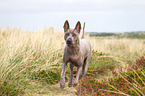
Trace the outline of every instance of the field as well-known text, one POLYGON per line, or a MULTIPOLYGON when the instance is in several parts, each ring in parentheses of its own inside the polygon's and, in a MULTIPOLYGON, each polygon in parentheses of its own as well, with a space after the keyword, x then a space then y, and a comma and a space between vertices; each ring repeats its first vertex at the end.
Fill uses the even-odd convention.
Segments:
POLYGON ((143 31, 137 31, 135 32, 129 32, 115 33, 108 33, 102 32, 104 33, 91 32, 87 33, 91 36, 102 37, 106 37, 109 38, 107 37, 114 38, 118 38, 119 39, 124 38, 137 39, 145 39, 145 32, 143 31))
MULTIPOLYGON (((136 37, 130 38, 126 38, 124 35, 120 38, 112 36, 106 37, 89 36, 89 33, 84 37, 89 40, 91 44, 92 48, 92 56, 87 75, 85 80, 78 82, 80 82, 78 86, 69 88, 67 86, 70 74, 69 66, 67 69, 66 76, 66 86, 63 90, 59 88, 60 77, 62 61, 62 57, 65 44, 63 36, 63 32, 60 31, 53 28, 47 28, 43 30, 37 30, 33 32, 24 31, 20 29, 14 28, 8 28, 4 29, 0 29, 0 95, 16 96, 17 95, 33 96, 40 95, 38 96, 44 95, 55 96, 55 95, 59 96, 64 95, 91 95, 95 96, 100 95, 112 95, 116 96, 127 95, 143 96, 145 93, 145 39, 136 37)), ((75 67, 74 74, 77 72, 75 67)))

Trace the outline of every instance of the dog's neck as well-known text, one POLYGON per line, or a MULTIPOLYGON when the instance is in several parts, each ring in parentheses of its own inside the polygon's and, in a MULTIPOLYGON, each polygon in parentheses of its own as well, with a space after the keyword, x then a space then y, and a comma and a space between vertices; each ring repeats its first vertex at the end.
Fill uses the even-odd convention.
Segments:
POLYGON ((77 45, 69 46, 67 44, 67 50, 70 55, 72 56, 76 55, 75 56, 79 54, 80 50, 80 48, 79 44, 75 44, 77 45))

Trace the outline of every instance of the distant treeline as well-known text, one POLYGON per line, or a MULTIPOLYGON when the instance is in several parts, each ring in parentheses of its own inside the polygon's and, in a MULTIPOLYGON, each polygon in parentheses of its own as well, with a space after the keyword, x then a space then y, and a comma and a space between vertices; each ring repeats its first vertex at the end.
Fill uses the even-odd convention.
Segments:
POLYGON ((102 33, 93 32, 89 32, 87 33, 91 36, 100 37, 106 37, 119 38, 125 38, 138 39, 145 39, 145 32, 130 32, 116 33, 104 33, 106 32, 102 33))
POLYGON ((89 32, 89 35, 92 36, 99 36, 100 38, 100 36, 104 37, 109 36, 115 36, 119 34, 115 33, 101 33, 93 32, 89 32))

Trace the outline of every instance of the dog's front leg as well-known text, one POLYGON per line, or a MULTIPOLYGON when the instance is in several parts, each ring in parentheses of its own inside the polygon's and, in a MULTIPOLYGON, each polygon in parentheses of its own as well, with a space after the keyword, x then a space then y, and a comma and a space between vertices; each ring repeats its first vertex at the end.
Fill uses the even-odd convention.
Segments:
POLYGON ((78 83, 79 77, 82 70, 82 66, 79 66, 77 70, 77 73, 76 78, 73 84, 75 87, 78 83))
POLYGON ((62 69, 60 81, 60 87, 62 90, 65 86, 65 74, 67 67, 67 63, 65 62, 63 62, 62 67, 62 69))
POLYGON ((68 87, 71 87, 72 86, 73 78, 73 67, 75 66, 70 63, 70 71, 71 69, 70 81, 68 85, 68 87))

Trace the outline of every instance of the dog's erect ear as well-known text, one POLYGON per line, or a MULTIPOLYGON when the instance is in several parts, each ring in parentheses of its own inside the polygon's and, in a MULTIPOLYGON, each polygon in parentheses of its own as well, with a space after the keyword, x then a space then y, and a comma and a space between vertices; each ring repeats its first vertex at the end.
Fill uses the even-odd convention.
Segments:
POLYGON ((69 24, 68 20, 66 20, 63 27, 64 29, 64 33, 68 28, 69 30, 69 24))
POLYGON ((81 28, 81 24, 79 20, 76 25, 75 29, 80 33, 81 28))

